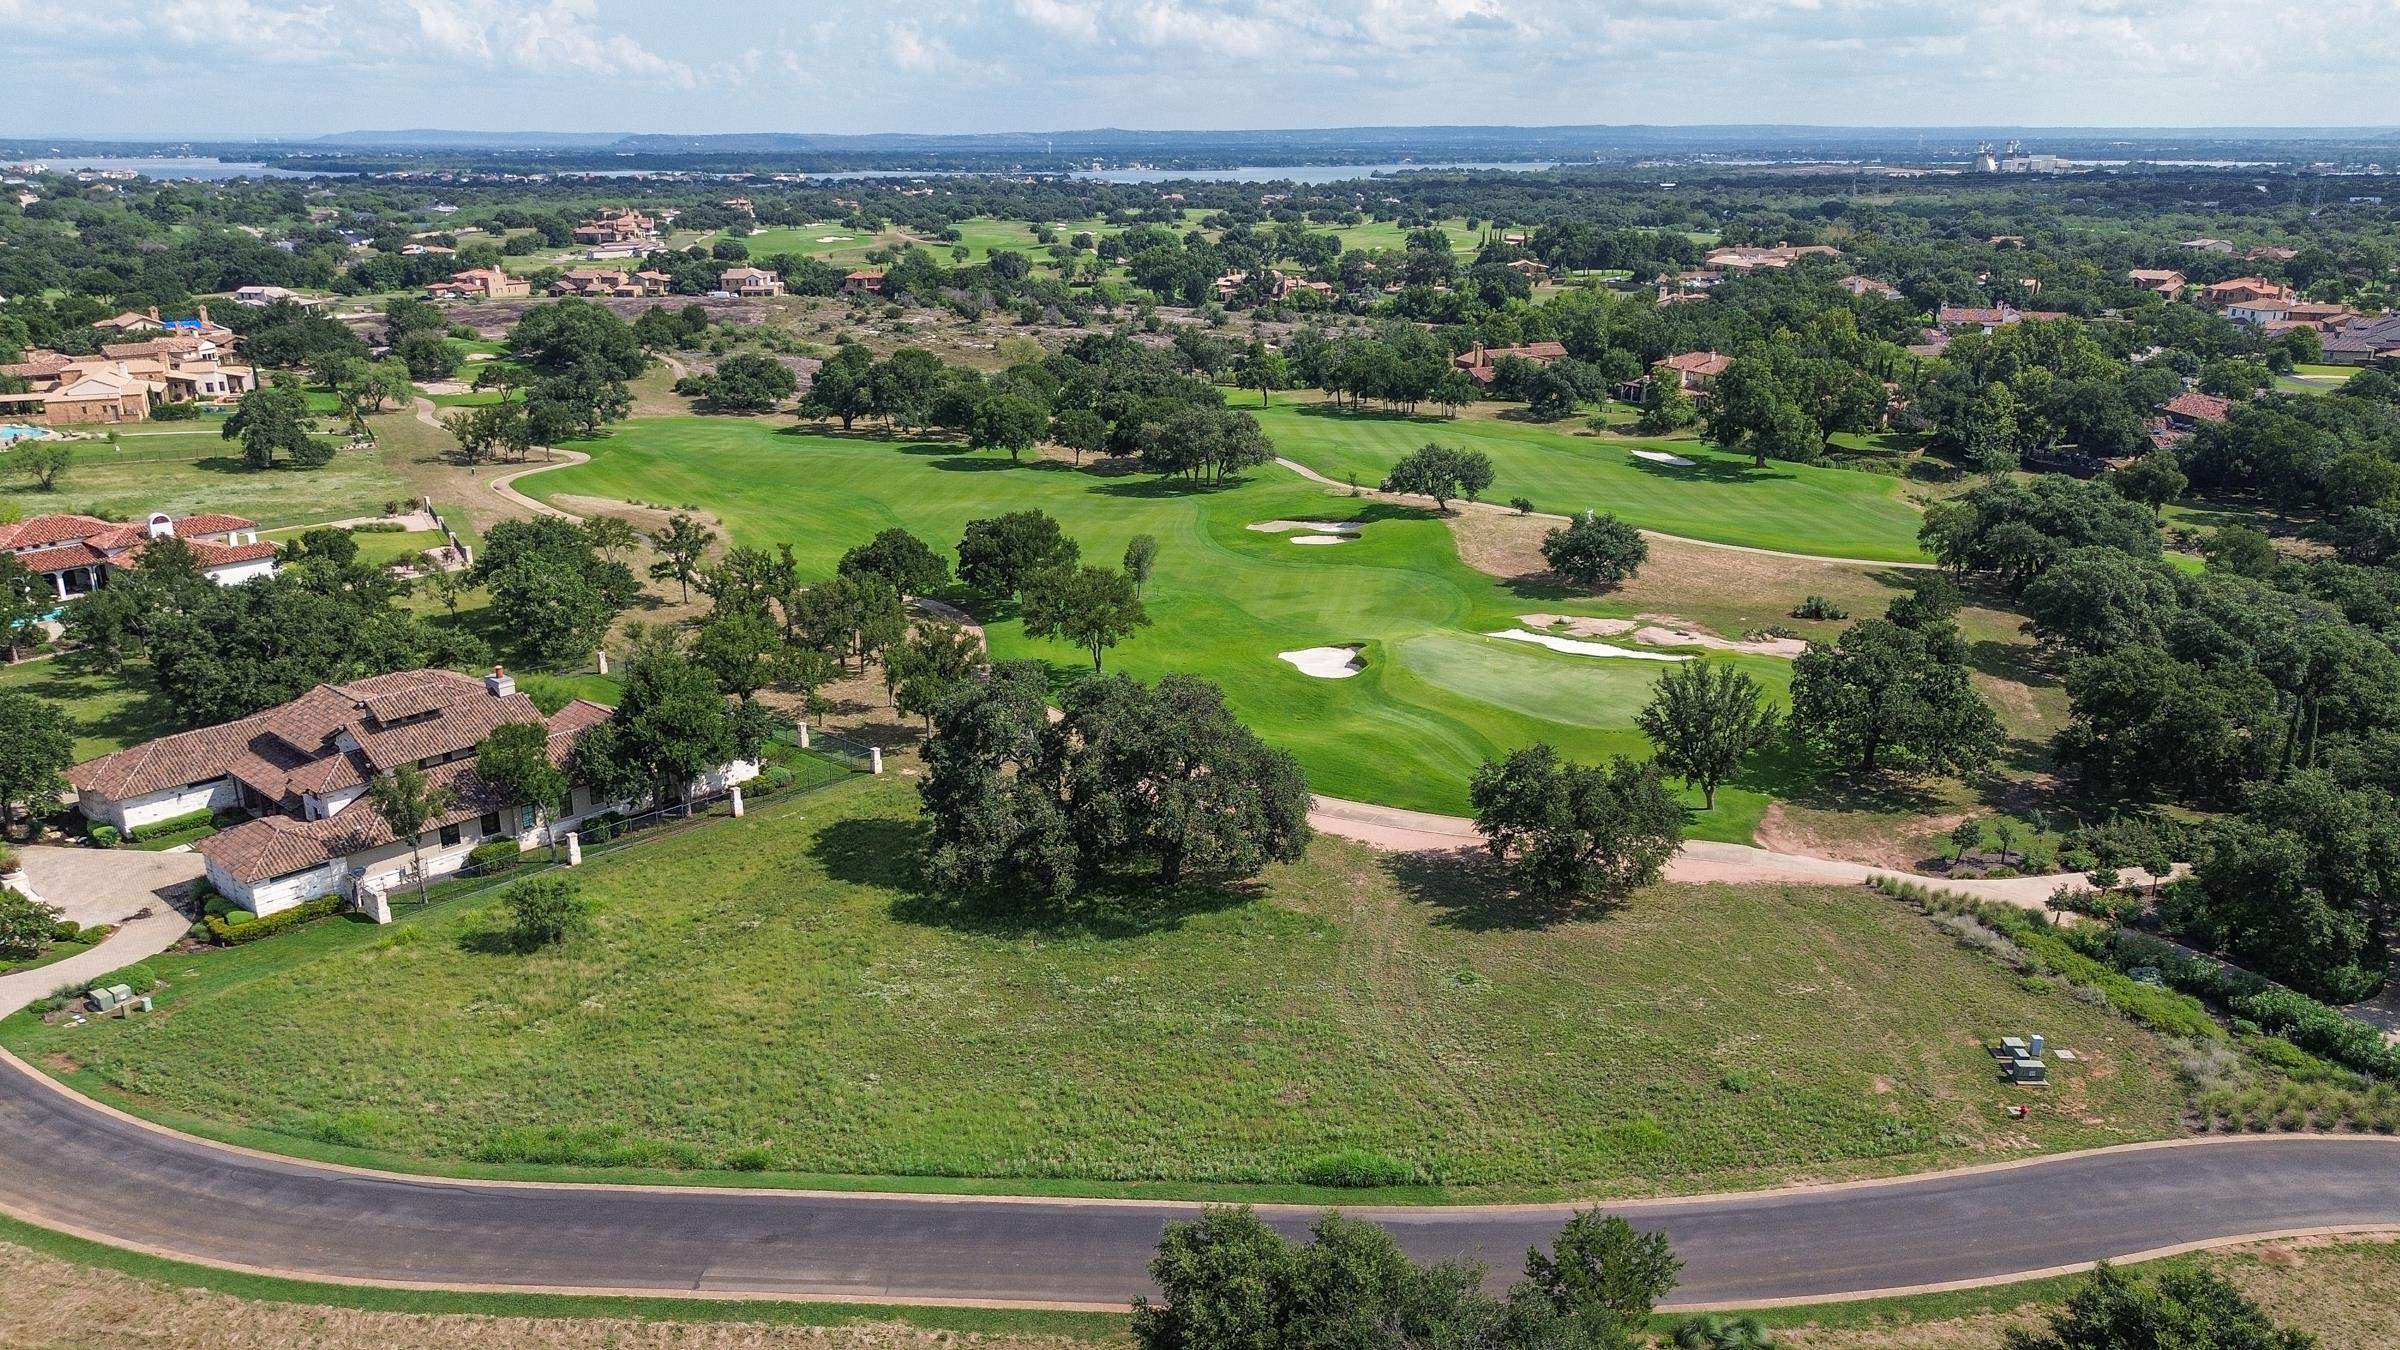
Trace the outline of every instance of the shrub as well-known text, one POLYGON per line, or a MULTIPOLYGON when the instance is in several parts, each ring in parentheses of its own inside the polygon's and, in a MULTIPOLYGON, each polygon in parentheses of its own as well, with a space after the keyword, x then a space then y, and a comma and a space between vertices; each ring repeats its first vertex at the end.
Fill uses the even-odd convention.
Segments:
POLYGON ((56 931, 62 921, 60 910, 12 891, 0 890, 0 959, 24 959, 38 956, 48 942, 56 940, 56 931))
POLYGON ((111 848, 115 847, 121 842, 122 836, 120 831, 112 825, 102 823, 93 825, 87 833, 91 842, 98 847, 111 848))
POLYGON ((511 936, 522 951, 555 944, 583 929, 588 922, 588 906, 573 883, 563 876, 547 875, 520 883, 508 889, 503 898, 512 916, 511 936))
MULTIPOLYGON (((223 917, 210 916, 203 919, 212 940, 222 945, 241 945, 280 933, 338 912, 347 904, 341 896, 329 893, 274 914, 237 921, 230 915, 223 917)), ((250 915, 248 910, 237 910, 237 914, 250 915)))
POLYGON ((469 852, 469 864, 478 874, 492 874, 506 871, 523 863, 528 857, 514 838, 503 838, 478 845, 469 852))
POLYGON ((212 809, 203 809, 148 823, 125 835, 128 842, 138 839, 179 833, 204 828, 213 828, 217 815, 212 809))
POLYGON ((1808 620, 1846 620, 1849 616, 1847 610, 1824 596, 1812 594, 1806 597, 1792 612, 1792 617, 1808 620))
POLYGON ((1298 1180, 1309 1185, 1340 1188, 1363 1188, 1408 1185, 1419 1179, 1414 1169, 1380 1153, 1354 1149, 1323 1155, 1309 1161, 1298 1170, 1298 1180))
POLYGON ((1511 499, 1509 506, 1520 515, 1530 515, 1534 509, 1534 503, 1526 497, 1520 496, 1511 499))
POLYGON ((17 872, 20 868, 21 862, 19 855, 4 845, 0 845, 0 874, 9 874, 17 872))

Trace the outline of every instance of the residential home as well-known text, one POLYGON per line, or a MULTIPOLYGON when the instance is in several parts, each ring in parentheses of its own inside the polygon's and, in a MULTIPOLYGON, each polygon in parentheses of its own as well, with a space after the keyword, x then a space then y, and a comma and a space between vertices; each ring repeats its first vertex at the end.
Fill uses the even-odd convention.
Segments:
POLYGON ((2299 250, 2284 246, 2258 246, 2245 251, 2240 255, 2243 261, 2289 261, 2297 257, 2299 250))
POLYGON ((1732 357, 1712 351, 1682 353, 1663 358, 1652 366, 1652 378, 1671 379, 1679 389, 1703 397, 1730 365, 1732 357))
POLYGON ((1511 261, 1505 265, 1508 269, 1526 277, 1530 281, 1538 282, 1547 278, 1552 270, 1545 264, 1531 258, 1519 258, 1511 261))
POLYGON ((285 287, 264 285, 252 285, 239 288, 232 293, 233 303, 240 306, 262 308, 278 302, 298 302, 301 298, 297 293, 285 287))
POLYGON ((720 276, 720 287, 728 293, 747 298, 762 298, 784 295, 784 283, 778 274, 769 270, 747 266, 725 269, 720 276))
POLYGON ((2133 269, 2127 273, 2130 282, 2138 288, 2171 300, 2185 287, 2186 279, 2182 272, 2170 269, 2133 269))
POLYGON ((645 269, 633 273, 630 279, 634 287, 634 295, 648 297, 665 296, 671 292, 674 280, 671 274, 653 269, 645 269))
POLYGON ((1889 284, 1858 274, 1841 277, 1836 284, 1855 297, 1865 298, 1870 297, 1894 300, 1901 299, 1901 291, 1889 284))
POLYGON ((1230 271, 1215 278, 1213 285, 1216 297, 1220 303, 1230 300, 1249 279, 1249 274, 1245 271, 1230 271))
MULTIPOLYGON (((544 726, 553 762, 565 765, 579 736, 610 717, 605 706, 578 699, 546 717, 498 667, 482 679, 445 670, 406 671, 315 687, 289 703, 226 724, 159 738, 77 766, 67 775, 85 817, 129 829, 202 809, 247 812, 253 817, 196 844, 216 891, 257 915, 272 914, 325 894, 346 897, 375 914, 382 895, 416 881, 412 852, 421 855, 423 878, 458 872, 478 844, 504 838, 530 849, 563 837, 592 815, 638 808, 640 803, 597 800, 578 787, 546 822, 538 804, 509 802, 476 774, 475 749, 494 729, 515 723, 544 726), (414 841, 396 836, 371 804, 369 786, 403 767, 412 767, 450 795, 450 804, 414 841)), ((714 793, 757 776, 756 765, 736 760, 687 785, 687 796, 714 793)))
POLYGON ((0 528, 0 549, 38 577, 61 600, 99 590, 114 574, 137 569, 144 550, 156 539, 175 537, 190 547, 204 575, 219 585, 233 585, 276 572, 275 546, 260 539, 253 521, 220 513, 176 518, 154 512, 143 525, 123 524, 77 514, 43 515, 0 528))
POLYGON ((427 287, 428 298, 447 300, 494 300, 526 297, 530 295, 530 282, 511 276, 497 268, 476 268, 460 271, 445 281, 427 287))
POLYGON ((1489 349, 1479 342, 1469 351, 1453 357, 1453 364, 1481 384, 1490 384, 1496 377, 1496 362, 1505 359, 1518 359, 1545 366, 1565 358, 1568 352, 1559 342, 1537 342, 1518 346, 1489 349))
POLYGON ((160 335, 141 342, 103 344, 98 355, 75 357, 40 348, 27 353, 22 361, 0 367, 0 376, 24 381, 24 392, 0 394, 0 416, 53 426, 138 422, 148 420, 153 405, 160 402, 229 403, 258 384, 253 368, 230 361, 230 347, 194 333, 152 330, 160 335))
POLYGON ((2324 358, 2331 364, 2363 365, 2400 361, 2400 315, 2353 318, 2327 335, 2324 342, 2324 358))
POLYGON ((2297 326, 2315 327, 2322 331, 2332 331, 2354 315, 2344 305, 2305 301, 2288 296, 2248 301, 2226 305, 2224 316, 2234 321, 2281 331, 2297 326))
POLYGON ((401 256, 455 256, 457 250, 453 247, 412 242, 403 246, 399 251, 401 256))
POLYGON ((2162 405, 2161 411, 2176 430, 2187 432, 2195 430, 2202 424, 2222 424, 2229 420, 2231 404, 2228 399, 2188 389, 2162 405))
POLYGON ((2286 300, 2294 298, 2286 286, 2255 276, 2248 276, 2210 283, 2201 288, 2200 297, 2203 303, 2222 309, 2229 306, 2263 300, 2286 300))
POLYGON ((840 292, 849 295, 879 295, 883 293, 885 282, 885 273, 879 270, 857 270, 846 274, 840 292))
POLYGON ((577 244, 597 246, 655 245, 657 241, 657 222, 645 214, 629 209, 603 212, 574 229, 573 238, 577 244))
POLYGON ((552 296, 574 296, 598 298, 630 296, 636 293, 631 275, 621 270, 594 268, 572 268, 562 272, 548 289, 552 296))
POLYGON ((1944 334, 1952 336, 1971 330, 1989 334, 2004 326, 2030 320, 2047 320, 2067 317, 2061 312, 2022 310, 2004 303, 1996 307, 1942 306, 1937 310, 1936 325, 1944 334))
POLYGON ((1730 246, 1717 248, 1705 256, 1704 263, 1711 268, 1746 272, 1756 270, 1786 268, 1807 256, 1840 257, 1840 250, 1826 245, 1793 246, 1781 244, 1772 247, 1730 246))

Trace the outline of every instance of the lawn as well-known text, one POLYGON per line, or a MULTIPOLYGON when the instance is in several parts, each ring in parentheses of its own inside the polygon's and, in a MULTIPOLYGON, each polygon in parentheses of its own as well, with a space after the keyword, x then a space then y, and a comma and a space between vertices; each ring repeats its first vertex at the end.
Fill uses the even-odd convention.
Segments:
POLYGON ((84 510, 116 519, 140 519, 156 509, 179 515, 220 512, 242 515, 270 528, 356 516, 393 497, 406 495, 406 488, 373 451, 340 451, 322 468, 304 469, 282 464, 264 472, 247 467, 238 444, 222 439, 217 422, 200 424, 158 424, 121 430, 118 441, 75 442, 75 459, 53 492, 41 492, 24 480, 0 481, 0 500, 12 503, 26 515, 84 510))
MULTIPOLYGON (((358 561, 373 566, 382 566, 401 561, 412 561, 427 550, 441 546, 446 541, 440 530, 414 531, 365 531, 353 530, 348 532, 358 545, 358 561)), ((306 531, 304 526, 268 532, 266 537, 280 544, 287 543, 306 531)))
MULTIPOLYGON (((808 573, 827 574, 845 549, 897 524, 948 552, 970 519, 1035 507, 1053 514, 1091 560, 1114 565, 1136 532, 1158 538, 1162 558, 1145 600, 1155 622, 1109 654, 1108 667, 1149 679, 1177 671, 1214 678, 1243 719, 1298 757, 1318 792, 1449 814, 1467 811, 1467 779, 1485 759, 1541 738, 1583 757, 1643 750, 1631 722, 1661 667, 1654 662, 1566 655, 1487 637, 1529 611, 1606 613, 1604 606, 1531 589, 1522 594, 1461 562, 1446 525, 1428 512, 1346 499, 1272 466, 1245 485, 1217 492, 1182 491, 1144 478, 1076 471, 1056 461, 1015 466, 998 453, 809 434, 757 420, 638 419, 591 443, 592 462, 523 479, 521 489, 546 497, 572 494, 706 510, 727 523, 737 543, 766 548, 789 544, 808 573), (1367 523, 1355 542, 1308 548, 1246 527, 1269 519, 1357 519, 1367 523), (1285 650, 1360 642, 1366 672, 1349 680, 1307 677, 1277 656, 1285 650)), ((1708 837, 1748 840, 1770 783, 1732 788, 1693 828, 1708 837)), ((1047 658, 1064 674, 1088 667, 1088 658, 1062 644, 1027 639, 1013 617, 986 615, 997 656, 1047 658)), ((1788 683, 1788 665, 1770 658, 1732 657, 1778 695, 1788 683)))
POLYGON ((117 675, 94 670, 86 656, 71 652, 60 656, 0 667, 0 688, 32 693, 61 711, 75 737, 74 759, 81 762, 151 738, 184 729, 165 696, 151 682, 147 662, 133 662, 117 675))
POLYGON ((1748 457, 1721 452, 1695 439, 1653 440, 1587 432, 1583 418, 1542 425, 1481 415, 1452 419, 1345 412, 1308 395, 1286 395, 1258 417, 1280 454, 1337 480, 1351 476, 1371 487, 1406 453, 1431 441, 1483 451, 1494 463, 1496 478, 1484 501, 1529 498, 1538 509, 1555 513, 1610 512, 1646 529, 1709 541, 1808 554, 1879 561, 1916 561, 1925 557, 1915 540, 1919 519, 1894 476, 1778 462, 1757 470, 1748 457), (1633 450, 1660 451, 1695 461, 1689 468, 1636 459, 1633 450))
POLYGON ((115 1103, 251 1143, 355 1160, 560 1176, 558 1169, 727 1170, 706 1180, 797 1185, 832 1177, 996 1178, 1022 1189, 1193 1194, 1195 1185, 1288 1189, 1311 1160, 1345 1148, 1385 1154, 1429 1186, 1394 1198, 1663 1193, 1926 1168, 2173 1134, 2182 1094, 2155 1038, 2060 991, 2034 991, 1917 915, 1862 888, 1656 887, 1603 917, 1557 920, 1514 912, 1481 869, 1391 858, 1328 839, 1240 896, 1195 895, 1169 911, 1105 924, 1026 923, 962 915, 908 889, 920 829, 908 781, 864 778, 590 862, 576 876, 597 910, 594 934, 531 956, 495 946, 503 908, 490 895, 408 911, 390 931, 337 920, 245 947, 159 957, 159 1015, 71 1028, 12 1018, 0 1032, 12 1051, 115 1103), (2077 1053, 2029 1121, 2011 1122, 1983 1042, 2032 1026, 2077 1053))

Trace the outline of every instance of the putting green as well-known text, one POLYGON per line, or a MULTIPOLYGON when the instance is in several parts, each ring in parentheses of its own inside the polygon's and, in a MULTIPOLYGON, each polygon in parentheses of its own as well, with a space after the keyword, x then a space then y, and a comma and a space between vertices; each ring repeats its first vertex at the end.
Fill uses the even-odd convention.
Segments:
POLYGON ((1436 442, 1479 450, 1491 457, 1496 479, 1482 500, 1499 502, 1526 496, 1541 510, 1569 514, 1589 509, 1613 513, 1640 527, 1696 539, 1802 554, 1879 561, 1921 561, 1925 556, 1916 541, 1920 513, 1903 499, 1898 479, 1860 471, 1779 463, 1757 470, 1749 460, 1689 439, 1661 440, 1583 434, 1586 418, 1541 425, 1486 417, 1411 417, 1342 411, 1308 396, 1280 396, 1269 409, 1249 405, 1281 455, 1331 478, 1374 486, 1398 459, 1425 443, 1436 442), (1695 461, 1687 467, 1637 459, 1635 449, 1666 453, 1695 461))
MULTIPOLYGON (((1421 810, 1464 813, 1470 774, 1487 758, 1541 738, 1579 757, 1643 751, 1631 722, 1663 665, 1563 655, 1481 636, 1510 626, 1526 610, 1576 611, 1573 602, 1525 599, 1460 562, 1446 525, 1426 512, 1343 498, 1271 466, 1251 482, 1216 492, 1187 492, 1140 477, 1111 476, 935 445, 813 435, 761 420, 638 419, 584 446, 592 461, 520 480, 520 488, 542 498, 570 494, 705 509, 727 523, 736 543, 765 547, 789 543, 805 570, 826 575, 844 550, 895 524, 948 552, 970 519, 1038 506, 1057 518, 1090 560, 1114 564, 1134 533, 1156 536, 1161 558, 1145 599, 1155 623, 1108 654, 1108 667, 1148 679, 1179 671, 1215 679, 1243 719, 1297 756, 1318 792, 1421 810), (1311 678, 1278 658, 1281 651, 1360 642, 1366 670, 1350 679, 1311 678), (1363 533, 1339 546, 1303 547, 1248 526, 1273 519, 1365 521, 1363 533)), ((1747 787, 1725 791, 1695 833, 1746 841, 1767 797, 1747 787)), ((1015 619, 998 615, 987 629, 996 656, 1046 658, 1066 673, 1086 666, 1065 644, 1027 639, 1015 619)), ((1783 662, 1711 655, 1749 668, 1780 698, 1789 678, 1783 662)))

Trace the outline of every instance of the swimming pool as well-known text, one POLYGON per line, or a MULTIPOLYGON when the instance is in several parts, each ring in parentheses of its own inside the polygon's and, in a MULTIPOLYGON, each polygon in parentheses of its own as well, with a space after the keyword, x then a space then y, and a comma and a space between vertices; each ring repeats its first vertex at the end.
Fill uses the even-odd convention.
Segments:
POLYGON ((41 438, 47 434, 46 428, 24 424, 10 424, 0 423, 0 447, 11 445, 20 440, 41 438))

